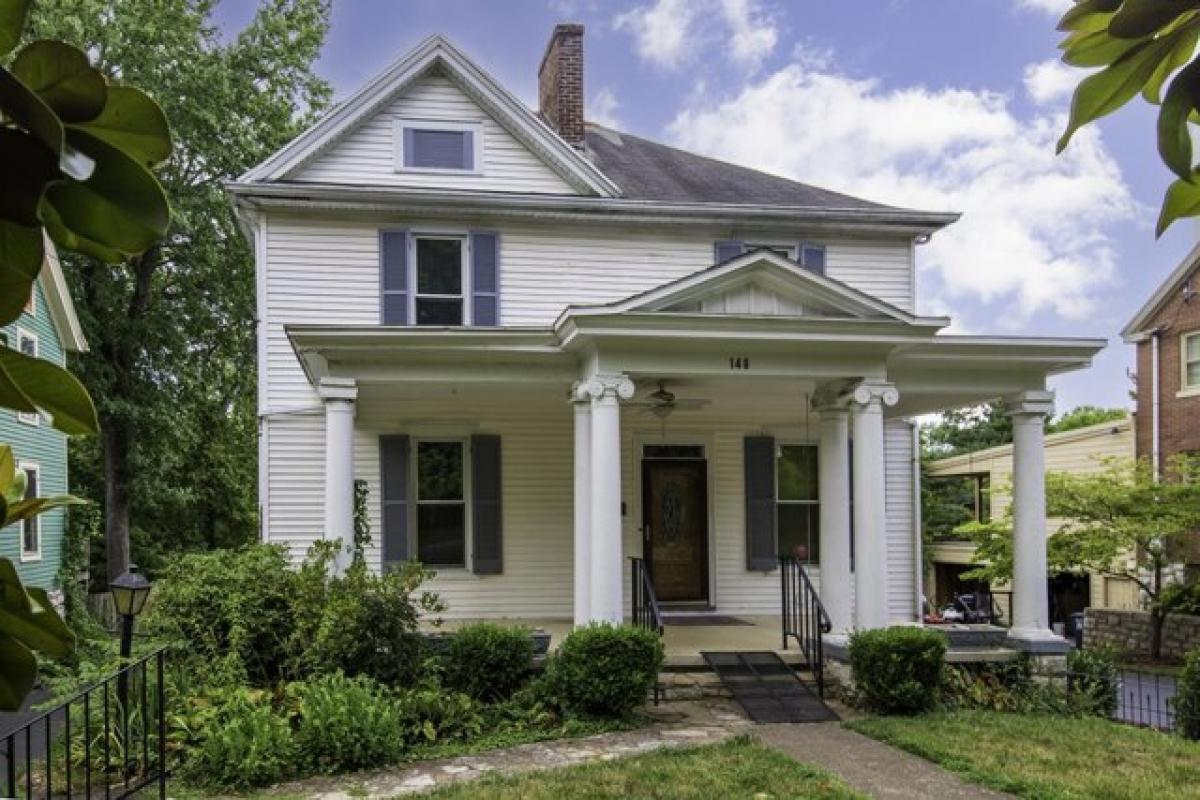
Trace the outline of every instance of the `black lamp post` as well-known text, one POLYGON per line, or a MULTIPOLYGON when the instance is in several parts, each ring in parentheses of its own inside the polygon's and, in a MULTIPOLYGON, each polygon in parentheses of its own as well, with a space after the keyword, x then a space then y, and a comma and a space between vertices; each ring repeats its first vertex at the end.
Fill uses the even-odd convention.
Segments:
MULTIPOLYGON (((152 585, 150 581, 137 571, 136 565, 130 564, 128 570, 110 583, 110 593, 113 599, 115 611, 120 615, 122 624, 120 646, 120 655, 123 663, 131 656, 133 631, 135 619, 144 609, 152 585)), ((118 677, 118 696, 122 709, 127 708, 128 680, 127 665, 124 665, 118 677)))

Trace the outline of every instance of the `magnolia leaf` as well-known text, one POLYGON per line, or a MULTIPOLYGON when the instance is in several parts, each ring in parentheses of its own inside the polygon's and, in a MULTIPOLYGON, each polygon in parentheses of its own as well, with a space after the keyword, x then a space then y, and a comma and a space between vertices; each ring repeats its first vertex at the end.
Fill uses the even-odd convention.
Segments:
POLYGON ((3 390, 3 375, 7 377, 33 405, 51 415, 53 427, 69 435, 92 434, 98 431, 98 423, 94 406, 83 384, 63 368, 45 360, 28 356, 8 348, 0 348, 0 405, 7 405, 3 390))
POLYGON ((1061 31, 1091 31, 1106 28, 1112 15, 1120 6, 1122 0, 1082 0, 1078 2, 1061 17, 1056 28, 1061 31))
POLYGON ((1188 117, 1192 111, 1200 107, 1200 94, 1195 83, 1200 75, 1200 60, 1185 68, 1172 81, 1161 106, 1157 122, 1157 140, 1159 153, 1164 163, 1180 178, 1191 181, 1192 176, 1192 148, 1188 117))
POLYGON ((1121 38, 1139 38, 1153 34, 1182 14, 1196 9, 1196 4, 1191 0, 1124 0, 1109 22, 1108 29, 1113 36, 1121 38))
POLYGON ((12 484, 16 474, 15 459, 12 449, 6 445, 0 445, 0 498, 6 495, 8 487, 12 484))
POLYGON ((0 217, 0 325, 8 324, 19 317, 33 289, 34 282, 42 266, 44 255, 44 240, 40 226, 24 226, 0 217))
POLYGON ((1096 67, 1109 65, 1146 39, 1120 39, 1113 37, 1105 30, 1074 32, 1059 45, 1063 51, 1063 61, 1073 66, 1084 67, 1096 67))
POLYGON ((1160 40, 1147 41, 1138 45, 1105 69, 1084 79, 1076 89, 1072 99, 1070 120, 1067 129, 1058 141, 1057 152, 1061 152, 1066 147, 1075 131, 1082 126, 1110 113, 1126 103, 1140 91, 1153 73, 1160 60, 1177 40, 1174 36, 1160 40))
POLYGON ((147 166, 153 166, 168 158, 172 150, 170 129, 165 115, 157 103, 142 91, 133 87, 114 86, 109 88, 107 100, 102 111, 96 118, 78 126, 82 130, 121 150, 137 161, 147 166))
POLYGON ((0 632, 17 640, 29 648, 55 658, 64 658, 72 652, 74 645, 74 636, 56 612, 44 590, 31 587, 22 587, 18 579, 15 585, 5 586, 5 594, 20 592, 26 596, 26 608, 22 608, 16 603, 0 603, 0 632))
POLYGON ((0 56, 6 55, 19 43, 27 14, 32 0, 0 0, 0 56))
MULTIPOLYGON (((36 413, 37 409, 32 400, 25 394, 17 383, 1 365, 0 367, 0 408, 7 408, 26 413, 36 413)), ((0 345, 0 351, 12 351, 0 345)))
MULTIPOLYGON (((16 470, 3 492, 3 498, 6 504, 10 506, 15 503, 22 502, 26 492, 28 479, 27 474, 24 470, 16 470)), ((7 516, 7 509, 5 513, 7 516)))
POLYGON ((31 43, 20 51, 11 65, 12 73, 51 108, 64 123, 82 122, 93 119, 100 114, 105 105, 108 85, 101 73, 90 65, 87 54, 61 41, 39 40, 31 43))
POLYGON ((110 263, 117 263, 132 255, 143 252, 166 233, 170 220, 169 204, 161 185, 149 170, 119 149, 83 131, 71 129, 68 140, 96 161, 96 170, 86 182, 60 182, 50 187, 43 198, 42 218, 52 238, 67 249, 87 254, 110 263))
POLYGON ((37 671, 37 660, 31 651, 19 641, 0 630, 0 711, 14 712, 20 710, 33 685, 37 671))
POLYGON ((29 132, 57 155, 62 151, 64 140, 64 129, 61 121, 51 108, 35 93, 26 86, 14 75, 0 66, 0 108, 5 116, 29 132))
POLYGON ((46 190, 52 182, 61 178, 55 155, 34 137, 23 131, 12 128, 0 127, 0 172, 4 177, 0 190, 0 218, 10 220, 22 226, 35 227, 39 224, 38 209, 46 190))
POLYGON ((11 525, 36 516, 53 509, 76 505, 87 505, 88 501, 69 495, 58 495, 58 496, 34 498, 13 503, 8 502, 3 521, 4 526, 11 525))
POLYGON ((1174 221, 1181 218, 1200 215, 1200 187, 1186 180, 1180 179, 1173 182, 1167 189, 1156 227, 1156 237, 1160 237, 1174 221))
POLYGON ((1182 33, 1180 38, 1169 55, 1160 62, 1142 90, 1142 96, 1150 103, 1158 105, 1161 101, 1161 89, 1168 78, 1177 70, 1189 62, 1192 58, 1200 41, 1200 28, 1191 28, 1182 33))

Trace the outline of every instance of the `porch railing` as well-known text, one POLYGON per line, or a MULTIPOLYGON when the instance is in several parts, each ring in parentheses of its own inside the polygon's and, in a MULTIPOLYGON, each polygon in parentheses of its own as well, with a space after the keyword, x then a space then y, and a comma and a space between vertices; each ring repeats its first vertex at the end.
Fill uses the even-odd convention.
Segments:
POLYGON ((106 800, 129 797, 156 783, 160 799, 166 797, 167 783, 164 668, 165 650, 161 649, 139 659, 12 730, 0 730, 0 793, 7 798, 102 797, 106 800))
POLYGON ((783 649, 787 649, 789 638, 794 639, 804 658, 804 667, 813 675, 819 696, 824 696, 822 635, 830 632, 832 628, 830 619, 803 565, 794 556, 780 556, 780 566, 782 601, 782 633, 783 649))
POLYGON ((646 569, 644 559, 638 558, 631 558, 632 578, 631 584, 632 590, 632 621, 635 626, 644 627, 656 632, 659 636, 663 636, 663 624, 661 611, 653 587, 650 575, 646 569))

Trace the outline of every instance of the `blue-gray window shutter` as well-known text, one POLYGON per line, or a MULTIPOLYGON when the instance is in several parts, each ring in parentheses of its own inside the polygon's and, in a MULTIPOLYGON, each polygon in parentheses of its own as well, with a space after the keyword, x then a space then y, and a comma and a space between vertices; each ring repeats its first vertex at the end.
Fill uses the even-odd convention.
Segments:
POLYGON ((382 324, 391 325, 408 325, 409 294, 408 290, 407 245, 408 237, 406 231, 385 230, 380 232, 381 288, 380 308, 382 324))
POLYGON ((719 264, 741 255, 745 249, 744 243, 740 241, 725 240, 727 241, 717 241, 714 245, 714 263, 719 264))
POLYGON ((471 498, 472 552, 473 572, 477 574, 498 574, 502 572, 502 498, 501 443, 499 435, 478 434, 471 436, 471 454, 472 476, 471 498))
POLYGON ((774 569, 778 563, 776 527, 777 523, 775 481, 775 439, 769 436, 747 436, 744 440, 744 464, 746 511, 747 568, 754 571, 774 569))
POLYGON ((482 326, 495 326, 499 324, 499 236, 494 232, 471 232, 472 280, 472 324, 482 326))
POLYGON ((825 275, 826 257, 826 249, 824 245, 808 243, 801 243, 799 246, 799 252, 800 256, 799 263, 805 268, 817 274, 825 275))
POLYGON ((409 435, 380 435, 379 440, 382 510, 382 559, 384 568, 408 560, 412 552, 409 534, 409 467, 410 439, 409 435))

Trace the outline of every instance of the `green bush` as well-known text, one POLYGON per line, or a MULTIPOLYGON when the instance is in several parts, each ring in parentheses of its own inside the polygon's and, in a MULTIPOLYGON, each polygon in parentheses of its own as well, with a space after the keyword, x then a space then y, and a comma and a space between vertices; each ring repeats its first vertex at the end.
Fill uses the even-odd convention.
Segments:
POLYGON ((1101 646, 1071 651, 1067 654, 1068 688, 1073 704, 1078 711, 1110 717, 1116 710, 1119 694, 1119 672, 1117 666, 1117 652, 1113 647, 1101 646))
POLYGON ((448 642, 444 659, 444 682, 450 688, 485 702, 495 702, 509 698, 528 680, 532 666, 532 644, 529 629, 484 623, 461 627, 448 642))
POLYGON ((1200 582, 1188 583, 1172 583, 1163 588, 1159 595, 1157 603, 1161 608, 1169 613, 1196 615, 1200 616, 1200 582))
POLYGON ((1184 668, 1178 678, 1174 706, 1177 728, 1181 735, 1187 738, 1200 740, 1200 648, 1195 648, 1186 655, 1184 668))
POLYGON ((299 762, 308 770, 323 773, 331 773, 387 764, 396 761, 404 750, 401 708, 393 693, 366 676, 352 678, 336 673, 293 684, 287 688, 294 700, 296 716, 295 740, 299 762))
POLYGON ((894 627, 857 632, 850 639, 849 655, 856 695, 868 709, 883 714, 914 714, 931 709, 937 701, 943 679, 946 638, 938 632, 918 627, 894 627))
POLYGON ((397 699, 399 710, 401 731, 406 742, 413 745, 474 738, 482 733, 485 723, 482 708, 467 694, 447 692, 441 688, 427 686, 398 693, 397 699))
POLYGON ((191 740, 182 769, 183 777, 200 786, 223 789, 244 789, 270 784, 292 775, 296 758, 296 748, 291 730, 285 717, 274 710, 264 692, 241 690, 228 694, 221 705, 210 706, 203 723, 197 730, 185 732, 191 740))
POLYGON ((544 691, 564 711, 592 716, 616 718, 626 716, 645 702, 647 695, 657 680, 663 659, 662 640, 653 632, 640 627, 594 624, 586 627, 577 628, 567 635, 554 655, 549 658, 546 666, 544 691))

